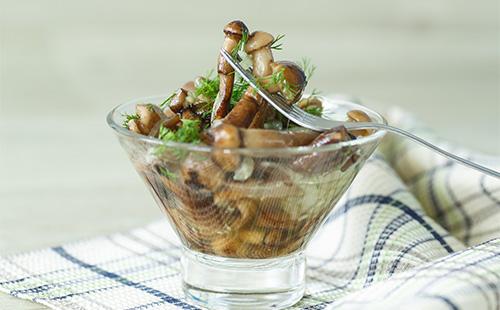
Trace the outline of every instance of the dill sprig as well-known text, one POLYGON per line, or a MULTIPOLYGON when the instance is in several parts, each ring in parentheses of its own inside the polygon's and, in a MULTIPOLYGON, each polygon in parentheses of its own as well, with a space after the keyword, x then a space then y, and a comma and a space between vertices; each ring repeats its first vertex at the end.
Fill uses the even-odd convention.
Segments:
POLYGON ((288 82, 285 77, 284 73, 286 69, 283 67, 278 70, 272 73, 271 75, 263 77, 257 80, 261 86, 268 89, 277 86, 280 88, 280 92, 287 100, 291 100, 297 95, 298 85, 293 84, 288 82))
POLYGON ((270 48, 276 50, 282 50, 282 48, 283 44, 281 40, 286 36, 283 34, 279 34, 271 43, 270 48))
POLYGON ((233 87, 230 104, 232 108, 240 100, 245 92, 249 86, 249 85, 244 79, 239 76, 238 76, 233 85, 233 87))
POLYGON ((159 106, 163 109, 170 105, 172 100, 175 97, 176 93, 177 92, 173 92, 170 96, 165 99, 159 106))
POLYGON ((322 116, 322 107, 316 106, 309 106, 305 108, 304 111, 310 114, 320 117, 322 116))
POLYGON ((200 142, 200 120, 195 120, 181 119, 182 124, 175 132, 163 126, 160 127, 159 132, 159 139, 166 141, 170 141, 196 144, 200 142))
POLYGON ((242 37, 236 46, 233 50, 231 54, 233 58, 238 59, 240 59, 239 53, 244 51, 245 46, 247 41, 248 41, 248 31, 246 30, 244 30, 242 34, 242 37))
POLYGON ((164 176, 169 179, 175 180, 178 177, 175 174, 168 169, 160 166, 159 169, 159 173, 163 176, 164 176))
POLYGON ((217 76, 213 77, 213 70, 210 70, 203 78, 199 79, 199 85, 196 85, 196 88, 194 92, 195 96, 197 97, 201 95, 213 103, 215 100, 217 96, 219 89, 219 77, 217 76))
POLYGON ((123 127, 129 129, 128 122, 131 120, 136 120, 140 119, 139 115, 136 113, 132 114, 122 114, 122 115, 124 118, 124 120, 122 124, 123 127))
POLYGON ((301 69, 302 69, 306 76, 306 82, 308 82, 313 75, 316 69, 316 66, 311 64, 311 60, 308 58, 302 58, 300 62, 298 64, 301 69))

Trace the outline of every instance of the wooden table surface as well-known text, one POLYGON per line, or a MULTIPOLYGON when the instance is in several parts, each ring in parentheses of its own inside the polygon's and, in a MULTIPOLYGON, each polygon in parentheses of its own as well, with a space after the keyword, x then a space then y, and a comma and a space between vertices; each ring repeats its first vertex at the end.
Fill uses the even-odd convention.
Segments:
MULTIPOLYGON (((164 1, 64 1, 48 0, 32 1, 0 0, 0 255, 55 245, 74 240, 127 229, 158 219, 161 215, 105 122, 105 115, 114 106, 130 98, 170 92, 185 82, 215 66, 217 52, 222 40, 222 28, 227 21, 238 18, 246 21, 249 27, 285 34, 284 50, 275 54, 277 59, 295 60, 307 55, 318 68, 310 83, 325 93, 347 93, 376 100, 364 102, 380 111, 397 104, 417 115, 442 135, 468 147, 496 155, 500 155, 500 127, 499 26, 498 1, 435 0, 327 1, 292 3, 288 1, 254 1, 243 8, 231 1, 188 3, 164 1)), ((0 309, 41 309, 45 307, 0 294, 0 309)))

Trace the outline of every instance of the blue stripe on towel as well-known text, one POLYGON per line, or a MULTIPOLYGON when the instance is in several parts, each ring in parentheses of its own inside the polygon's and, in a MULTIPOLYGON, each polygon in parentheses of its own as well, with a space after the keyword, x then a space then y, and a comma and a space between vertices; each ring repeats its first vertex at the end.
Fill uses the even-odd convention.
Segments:
POLYGON ((62 257, 71 262, 81 267, 89 270, 100 275, 118 282, 124 285, 135 288, 159 298, 163 301, 180 307, 187 310, 195 310, 200 309, 162 292, 153 288, 144 285, 127 279, 115 273, 107 271, 95 265, 89 264, 84 262, 68 253, 62 246, 52 248, 53 251, 62 257))

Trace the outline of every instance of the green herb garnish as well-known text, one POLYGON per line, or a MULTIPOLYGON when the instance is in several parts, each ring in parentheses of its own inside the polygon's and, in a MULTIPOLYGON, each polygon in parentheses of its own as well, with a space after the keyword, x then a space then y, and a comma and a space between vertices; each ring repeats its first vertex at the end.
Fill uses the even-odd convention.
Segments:
POLYGON ((218 76, 212 77, 213 73, 213 71, 209 71, 205 77, 200 79, 199 82, 194 92, 195 96, 197 97, 201 95, 207 99, 212 103, 214 102, 217 96, 219 89, 219 78, 218 76))
POLYGON ((322 107, 314 106, 309 106, 305 108, 304 111, 310 114, 320 117, 322 114, 322 107))
POLYGON ((298 86, 290 83, 286 79, 284 74, 285 70, 285 67, 283 67, 278 70, 274 72, 270 75, 259 79, 257 81, 263 87, 268 89, 273 87, 278 86, 282 95, 288 100, 292 100, 296 95, 298 90, 298 86))
POLYGON ((308 82, 313 75, 317 67, 311 64, 311 60, 308 58, 302 58, 300 62, 298 64, 306 75, 306 82, 308 82))
POLYGON ((248 40, 248 31, 246 30, 244 30, 242 34, 242 37, 236 46, 233 50, 231 54, 232 57, 236 59, 239 59, 239 51, 244 52, 244 50, 246 43, 248 40))
POLYGON ((122 124, 123 127, 129 129, 128 122, 131 120, 136 120, 140 119, 139 115, 136 113, 134 114, 122 114, 123 118, 124 116, 125 118, 122 124))
POLYGON ((283 43, 281 42, 280 42, 285 36, 284 34, 280 34, 271 42, 270 47, 271 49, 278 50, 282 50, 283 43))
POLYGON ((230 104, 232 108, 236 105, 243 96, 243 95, 249 86, 249 84, 242 78, 238 76, 239 78, 234 81, 230 104))
POLYGON ((170 105, 173 98, 175 97, 176 93, 175 91, 174 93, 173 93, 163 101, 160 105, 161 108, 163 109, 170 105))
POLYGON ((166 168, 164 167, 159 167, 159 171, 161 175, 166 177, 166 178, 175 180, 177 177, 177 176, 166 168))
POLYGON ((201 129, 199 120, 195 120, 181 119, 182 124, 175 132, 163 126, 160 127, 159 132, 159 139, 166 141, 170 141, 196 144, 200 142, 200 133, 201 129))
MULTIPOLYGON (((201 142, 200 138, 201 128, 199 120, 195 120, 181 119, 182 124, 175 132, 163 126, 160 126, 158 138, 165 142, 172 141, 177 142, 197 144, 201 142)), ((158 157, 163 156, 168 149, 177 159, 181 159, 189 153, 181 148, 169 148, 165 145, 158 145, 152 152, 158 157)))

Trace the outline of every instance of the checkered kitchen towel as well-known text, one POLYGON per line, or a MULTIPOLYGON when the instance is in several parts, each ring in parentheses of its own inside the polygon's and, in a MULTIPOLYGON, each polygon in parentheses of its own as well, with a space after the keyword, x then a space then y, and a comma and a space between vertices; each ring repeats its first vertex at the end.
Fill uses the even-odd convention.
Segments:
MULTIPOLYGON (((307 289, 305 297, 292 309, 348 309, 352 308, 387 309, 500 309, 500 180, 486 177, 442 159, 416 145, 403 141, 389 139, 382 149, 387 161, 380 152, 369 160, 308 249, 307 289)), ((164 220, 132 231, 73 243, 47 249, 0 258, 0 290, 21 298, 29 299, 56 309, 199 309, 184 298, 181 288, 178 241, 164 220)), ((407 126, 412 122, 397 115, 396 120, 407 126)), ((426 135, 419 128, 413 128, 419 135, 426 135)))

